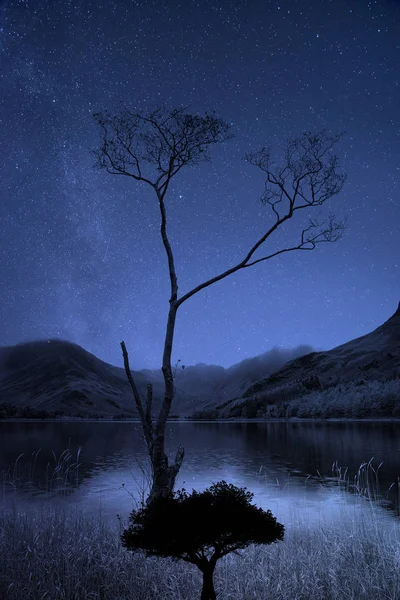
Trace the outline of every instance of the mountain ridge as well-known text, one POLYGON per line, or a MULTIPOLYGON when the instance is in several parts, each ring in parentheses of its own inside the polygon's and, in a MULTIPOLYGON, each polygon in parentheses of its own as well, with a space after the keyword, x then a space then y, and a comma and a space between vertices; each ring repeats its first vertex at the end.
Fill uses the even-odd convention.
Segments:
MULTIPOLYGON (((323 405, 332 401, 333 391, 340 395, 344 411, 352 409, 353 398, 360 402, 360 389, 353 387, 374 383, 374 394, 379 396, 376 385, 399 380, 399 389, 397 393, 397 383, 390 384, 391 403, 385 410, 400 408, 400 301, 395 313, 381 325, 371 332, 327 351, 312 351, 311 346, 299 346, 291 350, 274 348, 262 354, 246 359, 228 368, 202 363, 182 369, 177 367, 175 381, 176 391, 170 415, 216 418, 267 416, 292 416, 304 413, 304 407, 312 401, 323 405), (297 404, 297 412, 291 409, 297 404), (344 396, 349 399, 343 404, 344 396)), ((130 386, 123 368, 108 364, 73 342, 57 339, 26 342, 7 347, 0 347, 0 405, 10 405, 20 409, 25 406, 35 411, 60 412, 72 416, 137 417, 137 412, 130 386)), ((147 384, 153 384, 153 408, 156 413, 163 398, 164 384, 161 370, 142 369, 133 373, 138 390, 145 399, 147 384)), ((369 399, 361 398, 365 405, 369 399)))
MULTIPOLYGON (((61 412, 71 415, 77 415, 115 417, 119 415, 135 417, 137 412, 132 393, 124 368, 111 365, 100 359, 77 344, 56 338, 48 340, 35 340, 6 347, 0 347, 0 403, 20 408, 27 406, 34 411, 61 412)), ((307 351, 311 347, 301 347, 293 350, 270 351, 243 362, 246 366, 244 375, 242 362, 228 368, 202 363, 178 371, 175 382, 176 391, 171 414, 186 416, 195 410, 225 399, 231 394, 235 395, 262 375, 282 366, 288 359, 307 351)), ((160 407, 164 384, 161 370, 144 369, 139 371, 133 371, 134 378, 143 399, 146 395, 146 385, 153 384, 154 412, 160 407)))
MULTIPOLYGON (((336 388, 338 396, 354 398, 354 402, 360 401, 360 391, 353 389, 357 386, 370 386, 374 382, 374 395, 379 394, 377 387, 385 388, 384 384, 391 381, 399 381, 399 385, 395 384, 390 386, 391 405, 393 410, 400 409, 400 303, 391 317, 371 332, 340 345, 328 351, 312 352, 287 362, 281 369, 249 386, 242 395, 214 408, 214 413, 221 418, 256 415, 263 416, 296 416, 291 413, 290 406, 298 408, 300 403, 306 404, 312 394, 314 403, 333 402, 333 393, 332 388, 336 388), (271 410, 272 406, 283 406, 285 410, 271 410), (347 386, 345 392, 342 385, 347 386)), ((323 404, 319 413, 325 414, 323 404)), ((386 401, 385 410, 391 412, 386 401)), ((350 412, 353 407, 349 406, 350 412)))

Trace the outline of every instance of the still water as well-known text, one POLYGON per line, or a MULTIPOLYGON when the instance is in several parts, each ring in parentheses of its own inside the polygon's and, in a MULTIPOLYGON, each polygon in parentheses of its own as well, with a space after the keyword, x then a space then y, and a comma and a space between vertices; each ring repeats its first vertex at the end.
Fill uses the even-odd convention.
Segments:
MULTIPOLYGON (((172 458, 179 443, 185 447, 185 456, 176 487, 201 490, 222 479, 239 486, 245 486, 254 493, 254 502, 265 509, 270 509, 279 520, 287 525, 296 519, 309 525, 339 517, 343 504, 356 510, 364 509, 355 495, 340 489, 332 479, 332 466, 335 460, 352 483, 361 463, 374 457, 373 466, 383 463, 379 470, 380 492, 391 501, 385 508, 378 508, 386 519, 395 519, 395 512, 391 511, 397 498, 397 479, 400 474, 400 423, 364 422, 315 422, 217 423, 173 422, 167 425, 167 450, 172 458), (329 488, 321 486, 321 476, 329 488), (388 488, 395 483, 388 495, 388 488)), ((0 506, 16 500, 27 509, 56 497, 64 504, 73 504, 87 512, 100 513, 108 521, 117 521, 116 515, 127 518, 147 481, 139 465, 147 467, 146 453, 139 424, 130 422, 0 422, 0 506)))

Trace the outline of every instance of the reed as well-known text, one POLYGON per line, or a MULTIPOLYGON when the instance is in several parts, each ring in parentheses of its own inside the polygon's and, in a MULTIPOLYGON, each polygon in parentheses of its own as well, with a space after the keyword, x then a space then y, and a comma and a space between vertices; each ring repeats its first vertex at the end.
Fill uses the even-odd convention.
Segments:
MULTIPOLYGON (((229 555, 219 561, 215 575, 216 592, 221 600, 244 600, 273 598, 277 600, 337 600, 381 598, 396 600, 400 597, 400 531, 397 519, 385 517, 384 511, 374 500, 374 487, 378 482, 379 470, 370 461, 360 466, 356 479, 350 483, 346 470, 334 463, 335 478, 316 477, 328 498, 333 488, 343 490, 343 496, 348 498, 346 486, 353 491, 352 501, 340 505, 341 517, 337 523, 320 518, 314 525, 304 526, 300 510, 293 506, 290 522, 286 523, 285 541, 267 548, 251 547, 237 555, 229 555)), ((141 554, 134 555, 122 548, 119 537, 128 522, 120 517, 111 523, 104 521, 101 514, 93 516, 74 506, 61 510, 56 498, 29 512, 23 509, 16 494, 11 504, 0 513, 0 598, 6 600, 184 600, 199 600, 201 582, 198 569, 187 564, 166 559, 146 558, 141 554)), ((64 465, 64 476, 68 472, 62 458, 56 465, 64 465)))
POLYGON ((28 491, 34 488, 46 493, 49 497, 56 497, 65 496, 79 485, 79 472, 81 447, 78 448, 75 459, 70 448, 71 438, 67 448, 57 457, 54 451, 52 451, 53 461, 47 463, 45 469, 45 477, 34 482, 37 459, 41 451, 40 448, 34 451, 29 458, 22 453, 17 457, 13 466, 2 472, 2 488, 3 504, 7 498, 9 498, 12 492, 24 491, 28 491))

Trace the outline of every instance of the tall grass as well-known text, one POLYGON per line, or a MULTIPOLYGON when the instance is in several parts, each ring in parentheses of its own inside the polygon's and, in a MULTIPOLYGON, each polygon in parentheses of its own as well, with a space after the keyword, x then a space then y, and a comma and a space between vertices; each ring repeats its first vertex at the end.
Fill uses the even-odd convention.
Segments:
MULTIPOLYGON (((321 485, 328 498, 332 484, 346 495, 346 486, 355 485, 356 502, 341 505, 341 516, 337 523, 321 517, 314 525, 304 525, 300 511, 294 506, 283 542, 265 548, 252 546, 238 555, 229 555, 218 562, 215 574, 215 585, 219 600, 268 600, 344 600, 373 599, 398 600, 400 596, 400 532, 397 520, 382 517, 383 510, 372 500, 380 496, 374 487, 378 479, 379 469, 374 469, 371 461, 360 466, 358 478, 351 484, 345 471, 336 464, 336 475, 325 483, 321 477, 321 485)), ((122 548, 119 536, 128 522, 120 518, 111 523, 74 507, 62 510, 55 499, 31 511, 24 510, 15 495, 11 504, 0 514, 0 599, 6 600, 196 600, 200 597, 201 579, 198 569, 188 564, 167 559, 146 558, 141 554, 133 554, 122 548)))
POLYGON ((340 489, 358 496, 382 507, 389 508, 395 512, 398 517, 400 514, 400 481, 399 477, 390 486, 385 495, 380 491, 379 476, 379 471, 383 464, 382 462, 375 468, 373 464, 373 457, 367 462, 362 462, 352 480, 350 478, 347 467, 341 467, 336 460, 332 466, 332 477, 324 478, 318 471, 318 476, 323 484, 333 484, 340 489), (389 494, 393 488, 396 492, 393 500, 389 500, 389 494))
POLYGON ((35 450, 29 459, 29 462, 22 463, 23 453, 18 456, 13 466, 2 472, 2 489, 3 501, 12 491, 23 490, 31 490, 39 488, 44 492, 50 496, 55 496, 59 497, 67 494, 79 485, 79 469, 80 465, 79 460, 81 451, 81 447, 78 448, 75 462, 73 462, 73 456, 70 449, 70 444, 71 440, 69 440, 68 448, 63 451, 58 458, 52 450, 53 461, 46 464, 44 480, 35 481, 35 472, 37 459, 42 449, 35 450))

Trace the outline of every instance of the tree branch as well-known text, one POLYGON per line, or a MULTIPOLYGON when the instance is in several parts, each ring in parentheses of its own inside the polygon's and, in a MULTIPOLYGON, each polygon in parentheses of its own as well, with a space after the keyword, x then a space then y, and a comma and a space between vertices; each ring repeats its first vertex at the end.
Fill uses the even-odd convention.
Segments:
POLYGON ((286 215, 275 222, 275 223, 254 245, 250 250, 245 258, 239 263, 233 267, 197 286, 177 300, 176 305, 178 307, 189 298, 195 294, 216 282, 221 280, 233 273, 245 267, 247 263, 255 252, 281 224, 290 218, 290 216, 286 215))
POLYGON ((145 420, 150 433, 152 438, 153 430, 152 413, 151 415, 152 408, 153 392, 153 388, 152 384, 148 384, 147 387, 146 412, 145 410, 145 420))
POLYGON ((269 204, 276 217, 274 225, 255 243, 243 260, 224 272, 200 284, 182 296, 177 302, 177 307, 203 289, 239 270, 270 259, 280 254, 300 250, 313 250, 319 242, 336 242, 341 236, 345 227, 345 220, 335 222, 331 215, 327 226, 313 236, 306 235, 311 229, 323 226, 316 221, 310 221, 309 227, 303 230, 300 244, 281 249, 265 257, 249 262, 258 248, 265 243, 275 230, 292 217, 296 211, 320 206, 333 196, 340 192, 347 176, 337 170, 338 160, 336 155, 325 157, 343 134, 331 137, 323 130, 315 135, 305 131, 300 137, 289 142, 285 155, 286 162, 279 168, 277 173, 272 171, 270 151, 264 147, 258 151, 246 154, 246 161, 261 169, 266 175, 265 189, 260 199, 261 204, 269 204), (293 194, 288 190, 284 178, 287 173, 292 179, 293 194), (281 216, 276 206, 286 200, 286 209, 281 216), (310 192, 310 198, 304 193, 303 184, 308 184, 310 192), (296 204, 299 197, 305 202, 296 204))

